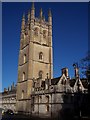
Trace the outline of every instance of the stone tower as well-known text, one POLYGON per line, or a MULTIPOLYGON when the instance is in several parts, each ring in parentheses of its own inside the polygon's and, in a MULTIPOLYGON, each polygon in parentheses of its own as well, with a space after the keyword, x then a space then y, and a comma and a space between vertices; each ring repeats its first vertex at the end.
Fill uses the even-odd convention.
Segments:
POLYGON ((17 111, 25 111, 30 112, 31 90, 32 90, 33 80, 39 78, 41 79, 39 80, 45 80, 46 76, 47 78, 47 72, 50 79, 53 77, 53 58, 52 53, 53 55, 52 46, 52 17, 51 12, 49 9, 48 16, 48 21, 46 21, 44 15, 43 17, 43 12, 41 8, 40 13, 40 14, 39 18, 36 18, 35 15, 35 10, 34 3, 32 3, 31 11, 29 11, 27 17, 27 22, 25 19, 25 15, 23 15, 21 27, 21 31, 20 46, 19 56, 18 71, 17 91, 17 103, 16 105, 17 111))

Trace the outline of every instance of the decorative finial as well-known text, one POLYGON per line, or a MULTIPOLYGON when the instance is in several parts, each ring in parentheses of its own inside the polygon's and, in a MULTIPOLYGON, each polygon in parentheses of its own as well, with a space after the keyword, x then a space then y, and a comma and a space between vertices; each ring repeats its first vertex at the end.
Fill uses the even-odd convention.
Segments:
POLYGON ((78 68, 78 63, 74 63, 73 65, 74 69, 78 68))
POLYGON ((75 77, 78 78, 79 76, 79 70, 78 63, 74 63, 73 65, 75 72, 75 77))

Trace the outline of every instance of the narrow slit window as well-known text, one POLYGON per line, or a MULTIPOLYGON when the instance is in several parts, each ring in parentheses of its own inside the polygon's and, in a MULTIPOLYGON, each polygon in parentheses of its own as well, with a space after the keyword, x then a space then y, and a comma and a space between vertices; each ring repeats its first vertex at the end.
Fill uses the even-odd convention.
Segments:
POLYGON ((23 80, 25 80, 25 72, 23 72, 23 80))
POLYGON ((26 61, 26 54, 24 54, 24 59, 23 57, 24 64, 26 61))
POLYGON ((24 96, 24 90, 22 90, 22 95, 21 97, 23 100, 24 96))

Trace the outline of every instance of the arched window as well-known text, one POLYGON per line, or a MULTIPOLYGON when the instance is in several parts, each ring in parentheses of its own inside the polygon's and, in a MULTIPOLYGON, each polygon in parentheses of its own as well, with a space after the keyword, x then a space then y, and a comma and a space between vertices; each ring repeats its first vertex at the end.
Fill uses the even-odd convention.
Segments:
POLYGON ((41 51, 39 54, 39 59, 42 60, 43 58, 43 53, 41 51))
POLYGON ((49 105, 50 104, 46 105, 46 111, 49 112, 49 105))
POLYGON ((36 35, 34 36, 38 36, 39 32, 39 30, 36 26, 35 30, 34 34, 36 35))
POLYGON ((25 80, 25 72, 23 72, 23 80, 25 80))
POLYGON ((26 60, 26 54, 24 54, 23 61, 25 64, 26 60))
POLYGON ((39 71, 39 78, 42 79, 43 73, 42 71, 39 71))
POLYGON ((21 98, 23 99, 24 97, 24 90, 22 90, 21 98))

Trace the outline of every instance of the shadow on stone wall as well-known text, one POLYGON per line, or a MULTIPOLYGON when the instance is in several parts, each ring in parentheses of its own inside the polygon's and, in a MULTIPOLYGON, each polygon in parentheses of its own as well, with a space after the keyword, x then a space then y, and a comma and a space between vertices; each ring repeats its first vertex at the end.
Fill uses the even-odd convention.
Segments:
MULTIPOLYGON (((62 108, 58 113, 57 120, 69 120, 67 119, 72 120, 87 120, 85 119, 90 120, 90 95, 88 94, 80 93, 76 93, 78 94, 74 94, 73 98, 72 98, 73 100, 72 104, 71 105, 68 103, 67 103, 65 98, 67 97, 63 96, 63 97, 64 105, 63 103, 62 108), (65 103, 69 104, 67 105, 66 106, 68 107, 65 107, 65 103)), ((70 96, 68 97, 72 97, 72 95, 70 96)))

